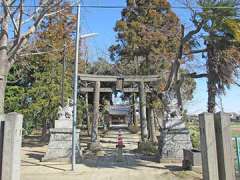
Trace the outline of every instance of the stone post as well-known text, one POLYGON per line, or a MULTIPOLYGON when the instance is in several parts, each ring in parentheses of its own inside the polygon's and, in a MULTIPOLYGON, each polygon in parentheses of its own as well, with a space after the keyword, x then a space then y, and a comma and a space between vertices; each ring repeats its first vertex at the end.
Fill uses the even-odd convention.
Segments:
POLYGON ((149 121, 150 135, 150 141, 153 143, 157 143, 158 140, 157 140, 155 128, 154 117, 153 113, 153 109, 151 106, 149 109, 149 121))
POLYGON ((145 88, 144 83, 142 80, 139 84, 139 88, 140 104, 140 115, 141 131, 141 140, 144 141, 145 141, 148 136, 147 124, 146 113, 146 99, 145 88))
POLYGON ((230 118, 229 114, 228 114, 220 112, 216 114, 215 114, 214 118, 215 126, 216 140, 217 148, 218 164, 219 176, 219 180, 234 180, 236 179, 235 174, 233 151, 232 144, 230 126, 230 118))
POLYGON ((204 113, 199 115, 200 135, 200 140, 202 159, 203 175, 203 179, 206 180, 219 180, 218 167, 217 157, 216 142, 215 133, 214 122, 214 118, 213 114, 209 113, 204 113))
POLYGON ((20 174, 21 154, 22 133, 22 129, 23 115, 16 113, 10 113, 6 115, 5 114, 4 133, 3 151, 2 168, 2 180, 20 180, 20 174))
POLYGON ((98 129, 99 113, 99 109, 100 93, 100 83, 101 82, 97 81, 95 83, 94 95, 93 110, 93 120, 92 124, 91 141, 92 143, 96 143, 98 140, 98 129))
POLYGON ((0 180, 2 180, 2 164, 3 150, 3 145, 4 131, 4 116, 5 118, 4 114, 0 114, 0 180))

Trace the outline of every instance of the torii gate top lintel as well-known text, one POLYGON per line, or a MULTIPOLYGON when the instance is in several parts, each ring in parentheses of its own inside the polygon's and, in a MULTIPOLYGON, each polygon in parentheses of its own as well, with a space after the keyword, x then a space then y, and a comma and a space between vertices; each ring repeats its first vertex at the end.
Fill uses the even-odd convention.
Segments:
POLYGON ((134 76, 136 75, 128 75, 130 76, 122 75, 118 76, 104 75, 86 74, 78 74, 80 80, 85 81, 90 81, 97 82, 95 81, 104 82, 115 82, 120 79, 122 79, 126 82, 150 82, 157 81, 161 78, 160 77, 159 75, 145 75, 147 76, 140 75, 134 76))

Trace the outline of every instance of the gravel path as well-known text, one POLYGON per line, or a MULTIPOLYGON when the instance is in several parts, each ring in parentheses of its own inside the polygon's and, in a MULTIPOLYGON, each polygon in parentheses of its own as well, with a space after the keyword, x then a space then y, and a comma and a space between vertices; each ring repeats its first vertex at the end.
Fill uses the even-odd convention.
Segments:
MULTIPOLYGON (((137 143, 139 140, 139 134, 134 135, 123 129, 123 140, 125 145, 124 152, 123 161, 119 162, 117 161, 116 148, 115 148, 117 139, 118 131, 116 128, 115 130, 109 131, 105 136, 101 138, 101 141, 105 155, 94 159, 83 160, 81 164, 78 164, 75 172, 70 171, 71 165, 66 163, 50 162, 40 162, 39 160, 47 150, 47 146, 37 143, 37 141, 33 144, 29 143, 22 148, 22 169, 21 180, 95 180, 157 180, 161 179, 166 180, 176 180, 180 179, 189 180, 195 179, 197 180, 201 179, 201 175, 191 171, 181 171, 181 164, 165 164, 154 162, 154 157, 147 157, 133 152, 133 150, 137 148, 137 143)), ((82 147, 86 147, 86 144, 82 144, 82 147)))

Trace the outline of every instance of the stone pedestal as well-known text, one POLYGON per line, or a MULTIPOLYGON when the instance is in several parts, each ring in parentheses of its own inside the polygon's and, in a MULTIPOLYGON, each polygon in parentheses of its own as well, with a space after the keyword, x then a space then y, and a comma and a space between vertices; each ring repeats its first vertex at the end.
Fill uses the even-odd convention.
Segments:
POLYGON ((193 149, 191 150, 184 149, 183 151, 184 159, 182 163, 182 166, 184 170, 192 170, 193 166, 201 166, 202 164, 201 156, 201 152, 198 150, 193 149))
POLYGON ((192 145, 189 131, 188 130, 185 125, 184 121, 182 119, 182 113, 179 106, 178 99, 176 93, 174 89, 171 89, 171 90, 165 93, 163 97, 164 101, 166 105, 166 110, 164 120, 164 126, 159 139, 159 155, 160 161, 165 161, 182 162, 183 158, 183 149, 187 149, 191 150, 192 149, 192 145))
POLYGON ((172 130, 186 130, 186 128, 185 124, 182 120, 180 116, 180 118, 178 117, 174 117, 172 118, 168 118, 168 119, 165 123, 165 129, 172 130))
MULTIPOLYGON (((53 128, 55 129, 50 129, 50 140, 48 146, 48 150, 44 157, 43 156, 42 161, 46 161, 65 162, 71 162, 72 154, 72 129, 70 128, 53 128)), ((80 131, 78 128, 76 131, 76 140, 77 144, 76 151, 76 159, 78 163, 80 160, 80 156, 79 135, 80 131)), ((62 125, 60 124, 56 120, 55 125, 57 127, 62 127, 62 125)), ((71 123, 66 122, 65 121, 65 125, 71 123)))
POLYGON ((56 120, 55 123, 55 128, 58 128, 56 129, 61 128, 67 128, 72 129, 72 121, 70 120, 56 120))
POLYGON ((159 138, 159 161, 162 162, 182 162, 183 158, 183 149, 192 149, 192 145, 189 132, 187 129, 174 129, 170 130, 164 130, 161 132, 161 136, 159 138))

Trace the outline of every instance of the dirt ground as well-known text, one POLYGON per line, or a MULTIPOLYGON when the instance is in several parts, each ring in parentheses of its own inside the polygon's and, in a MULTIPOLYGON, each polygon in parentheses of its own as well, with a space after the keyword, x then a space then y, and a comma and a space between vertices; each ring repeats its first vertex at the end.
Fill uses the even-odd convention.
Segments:
MULTIPOLYGON (((201 179, 201 174, 191 171, 183 171, 180 164, 164 164, 156 162, 150 157, 136 153, 133 150, 137 148, 137 143, 139 140, 139 135, 134 135, 123 129, 123 139, 126 146, 124 150, 124 161, 120 162, 116 162, 116 150, 115 148, 118 130, 112 130, 103 137, 102 136, 101 141, 105 154, 104 156, 93 159, 83 160, 81 164, 77 164, 76 169, 73 173, 71 170, 71 165, 67 163, 57 162, 42 162, 40 161, 47 149, 46 143, 41 143, 38 138, 31 137, 24 140, 22 151, 21 180, 80 180, 78 179, 87 180, 157 180, 161 179, 166 180, 176 180, 180 179, 189 180, 197 180, 201 179)), ((87 144, 82 144, 83 149, 87 144)))

